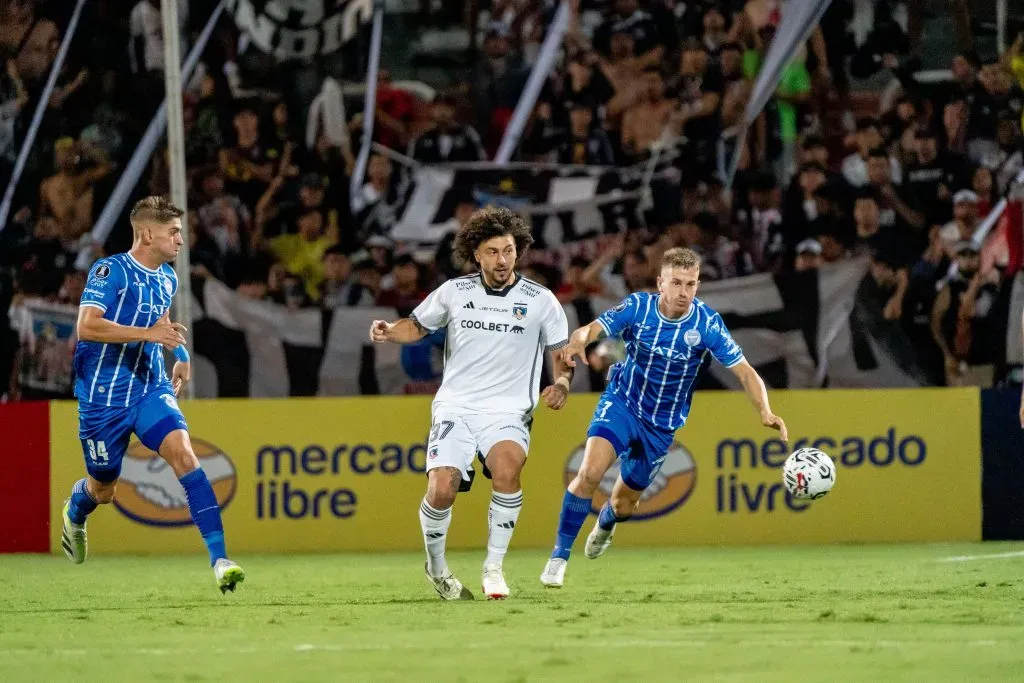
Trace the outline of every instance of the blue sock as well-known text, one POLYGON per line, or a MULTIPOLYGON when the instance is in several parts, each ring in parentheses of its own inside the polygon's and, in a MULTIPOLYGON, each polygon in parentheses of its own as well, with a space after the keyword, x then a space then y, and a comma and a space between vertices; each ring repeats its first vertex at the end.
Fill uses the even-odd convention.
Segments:
POLYGON ((213 490, 202 468, 198 468, 182 477, 179 480, 185 491, 193 522, 197 526, 210 555, 211 566, 219 559, 226 557, 225 543, 220 509, 213 490))
POLYGON ((72 487, 69 507, 69 517, 74 524, 84 524, 88 515, 95 510, 98 504, 89 493, 87 487, 87 480, 84 478, 76 482, 72 487))
POLYGON ((631 516, 620 517, 616 514, 611 506, 610 502, 606 502, 599 512, 598 523, 600 528, 606 531, 610 531, 617 523, 627 521, 631 516))
POLYGON ((567 490, 564 496, 560 516, 555 546, 550 557, 568 560, 573 545, 590 511, 591 499, 580 498, 567 490))

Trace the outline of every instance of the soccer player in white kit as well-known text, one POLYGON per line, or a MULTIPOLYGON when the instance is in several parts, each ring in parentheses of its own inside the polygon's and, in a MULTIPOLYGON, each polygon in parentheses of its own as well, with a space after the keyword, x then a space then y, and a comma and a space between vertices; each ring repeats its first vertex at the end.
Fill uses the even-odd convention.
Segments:
POLYGON ((465 262, 476 262, 481 272, 447 281, 435 290, 408 317, 395 322, 373 321, 369 335, 373 342, 411 343, 442 327, 447 328, 443 382, 432 403, 432 422, 427 447, 428 490, 418 510, 427 555, 426 576, 443 600, 472 599, 473 595, 450 571, 445 560, 445 544, 456 493, 471 486, 474 461, 479 457, 492 482, 487 553, 482 572, 482 591, 490 599, 504 599, 510 594, 501 566, 523 503, 519 476, 528 456, 532 416, 540 397, 551 409, 561 409, 567 400, 572 371, 555 352, 568 343, 568 323, 563 309, 551 291, 515 272, 515 264, 532 242, 531 232, 522 219, 508 209, 491 207, 476 211, 456 235, 454 250, 465 262), (539 395, 544 350, 550 352, 556 381, 539 395))

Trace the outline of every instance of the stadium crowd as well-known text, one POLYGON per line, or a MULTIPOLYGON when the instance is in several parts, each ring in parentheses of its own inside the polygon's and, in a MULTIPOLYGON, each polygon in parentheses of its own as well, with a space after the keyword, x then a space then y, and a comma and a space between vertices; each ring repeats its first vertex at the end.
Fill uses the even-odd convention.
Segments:
MULTIPOLYGON (((574 0, 562 58, 543 89, 516 158, 588 166, 629 166, 669 147, 677 152, 670 174, 673 210, 649 214, 645 226, 614 237, 597 259, 575 257, 556 268, 538 262, 527 266, 528 276, 549 285, 563 302, 598 293, 612 298, 653 286, 659 253, 673 246, 691 246, 703 256, 705 280, 810 269, 855 256, 870 256, 872 278, 866 286, 883 319, 900 321, 928 359, 934 383, 982 382, 969 368, 994 364, 992 339, 1005 335, 1009 289, 1024 250, 1021 193, 1010 182, 1024 167, 1024 46, 1019 36, 1005 54, 980 56, 971 47, 970 24, 955 13, 959 51, 951 60, 949 81, 919 80, 920 3, 911 2, 907 29, 894 19, 894 2, 878 0, 867 39, 853 40, 853 0, 835 0, 801 53, 783 71, 779 88, 743 144, 739 173, 731 195, 721 192, 724 163, 735 146, 743 110, 780 16, 774 0, 574 0), (988 212, 1009 191, 1009 207, 980 249, 970 240, 988 212), (899 83, 884 94, 853 92, 850 81, 882 74, 899 83)), ((298 307, 388 306, 406 314, 440 281, 473 267, 452 256, 451 233, 474 208, 471 195, 463 197, 433 246, 396 242, 390 234, 411 192, 401 154, 423 164, 491 159, 528 77, 555 7, 540 0, 494 0, 476 58, 429 102, 381 72, 374 116, 374 140, 396 154, 372 154, 362 187, 348 191, 362 130, 361 97, 342 99, 342 126, 317 125, 337 109, 323 99, 341 90, 319 89, 323 75, 356 82, 361 77, 321 64, 280 65, 241 44, 233 20, 223 16, 184 95, 193 276, 217 278, 246 296, 298 307)), ((16 372, 7 380, 19 343, 19 306, 33 298, 75 304, 84 286, 83 264, 127 248, 131 233, 119 227, 103 245, 90 241, 91 228, 163 95, 163 54, 158 0, 98 0, 88 6, 48 107, 0 242, 0 382, 16 398, 16 372)), ((0 0, 0 187, 5 187, 74 3, 39 0, 0 0)), ((166 152, 155 156, 134 197, 168 193, 166 152)), ((184 53, 205 23, 209 10, 180 0, 184 53)))

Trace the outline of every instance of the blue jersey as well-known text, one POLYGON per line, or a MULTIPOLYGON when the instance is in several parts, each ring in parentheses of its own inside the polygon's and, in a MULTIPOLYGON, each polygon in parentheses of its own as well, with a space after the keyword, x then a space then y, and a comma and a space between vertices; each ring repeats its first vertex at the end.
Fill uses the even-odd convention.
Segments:
POLYGON ((726 367, 733 367, 744 360, 743 352, 733 339, 719 315, 696 297, 688 313, 680 319, 668 319, 658 310, 659 294, 634 293, 619 305, 597 318, 609 337, 621 336, 626 344, 626 358, 613 367, 607 391, 619 396, 642 420, 653 427, 675 431, 684 425, 688 415, 699 368, 708 352, 726 367))
MULTIPOLYGON (((78 341, 75 352, 75 394, 79 401, 114 407, 126 407, 135 404, 155 389, 170 389, 161 344, 137 342, 124 344, 78 341)), ((91 270, 79 305, 99 308, 106 319, 125 326, 151 327, 169 310, 178 286, 177 275, 168 263, 155 270, 145 267, 127 252, 98 260, 91 270)))

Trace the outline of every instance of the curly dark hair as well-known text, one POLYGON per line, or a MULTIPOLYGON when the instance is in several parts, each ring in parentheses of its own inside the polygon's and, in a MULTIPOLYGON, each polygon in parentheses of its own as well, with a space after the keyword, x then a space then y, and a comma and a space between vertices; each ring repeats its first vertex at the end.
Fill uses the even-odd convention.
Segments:
POLYGON ((492 206, 477 210, 458 231, 455 237, 453 248, 455 255, 466 263, 476 263, 474 253, 483 242, 493 238, 508 235, 512 236, 515 242, 518 262, 533 242, 530 228, 520 216, 506 208, 492 206))

